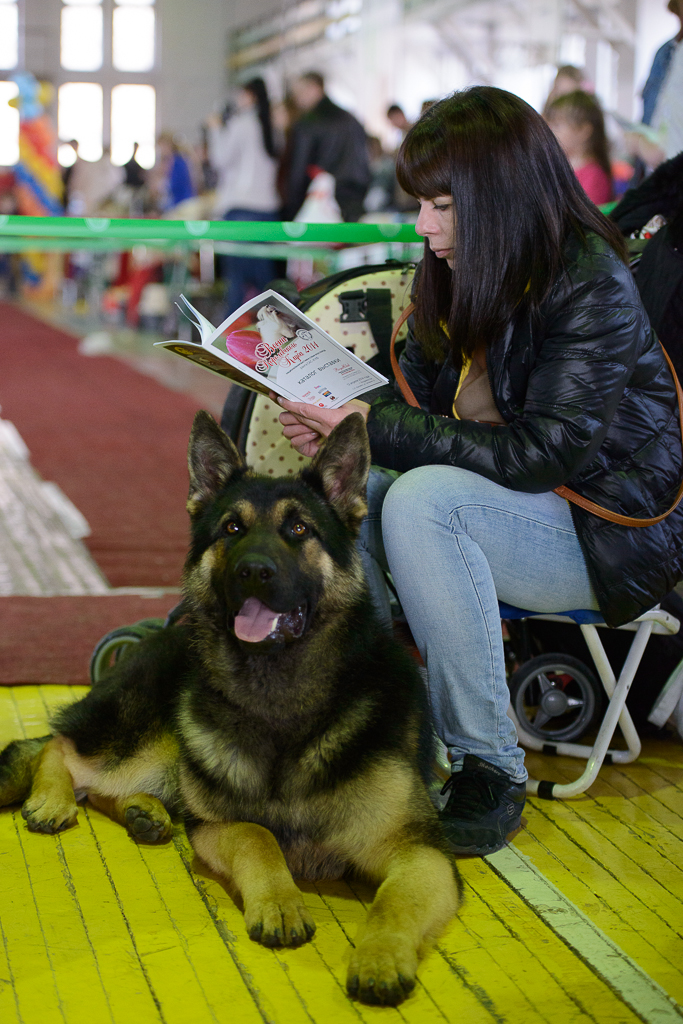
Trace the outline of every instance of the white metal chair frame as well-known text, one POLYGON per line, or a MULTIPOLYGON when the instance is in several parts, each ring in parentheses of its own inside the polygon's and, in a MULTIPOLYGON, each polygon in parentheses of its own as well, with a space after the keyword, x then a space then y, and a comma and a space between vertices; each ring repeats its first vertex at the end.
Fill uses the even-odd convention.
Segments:
MULTIPOLYGON (((527 793, 547 799, 566 798, 580 795, 594 782, 603 763, 627 764, 636 760, 641 753, 641 742, 625 701, 651 634, 673 635, 678 632, 681 623, 673 616, 657 607, 633 621, 616 628, 636 633, 618 679, 616 678, 598 633, 598 628, 609 628, 603 623, 583 623, 579 625, 608 698, 609 703, 593 746, 571 743, 548 743, 528 733, 519 721, 511 708, 509 713, 515 724, 520 742, 527 748, 551 755, 564 755, 588 759, 584 772, 574 781, 566 784, 540 780, 528 779, 527 793), (627 750, 610 749, 610 745, 618 723, 627 745, 627 750)), ((649 720, 662 725, 678 702, 683 691, 683 662, 670 677, 651 712, 649 720)), ((542 614, 528 613, 524 618, 576 624, 576 619, 564 614, 542 614)))

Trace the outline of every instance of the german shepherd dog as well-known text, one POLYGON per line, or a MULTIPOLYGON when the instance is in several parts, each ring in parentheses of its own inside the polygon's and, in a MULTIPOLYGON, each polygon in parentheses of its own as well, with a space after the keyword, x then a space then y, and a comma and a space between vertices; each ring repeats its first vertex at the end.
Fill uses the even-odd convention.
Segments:
POLYGON ((367 1003, 398 1005, 414 986, 418 957, 457 911, 461 888, 455 864, 426 790, 431 760, 431 729, 424 686, 412 658, 378 622, 365 583, 355 542, 366 509, 365 491, 371 456, 363 419, 354 413, 336 427, 312 463, 296 478, 264 478, 249 471, 235 446, 206 412, 196 416, 189 444, 191 544, 183 575, 187 619, 136 644, 83 699, 58 711, 51 723, 52 736, 12 742, 0 756, 0 806, 24 800, 22 812, 30 831, 53 834, 75 825, 81 797, 127 828, 134 839, 160 843, 172 835, 171 814, 181 814, 196 855, 240 893, 249 937, 269 947, 301 945, 312 937, 316 927, 292 876, 310 879, 337 878, 349 870, 379 885, 362 935, 351 955, 347 981, 349 995, 367 1003))

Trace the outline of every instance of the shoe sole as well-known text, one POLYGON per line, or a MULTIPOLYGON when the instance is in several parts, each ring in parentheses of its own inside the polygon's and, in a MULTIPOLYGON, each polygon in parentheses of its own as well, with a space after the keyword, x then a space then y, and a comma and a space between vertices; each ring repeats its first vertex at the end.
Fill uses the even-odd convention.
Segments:
POLYGON ((492 846, 482 847, 478 847, 474 845, 466 847, 457 845, 449 841, 450 848, 454 853, 462 855, 485 856, 496 852, 508 844, 505 840, 500 843, 492 846))
POLYGON ((461 846, 456 844, 446 836, 447 841, 452 851, 457 854, 466 855, 486 856, 496 852, 507 845, 507 836, 517 831, 521 826, 521 813, 520 818, 509 830, 504 839, 497 843, 489 846, 481 847, 474 844, 467 846, 461 846))

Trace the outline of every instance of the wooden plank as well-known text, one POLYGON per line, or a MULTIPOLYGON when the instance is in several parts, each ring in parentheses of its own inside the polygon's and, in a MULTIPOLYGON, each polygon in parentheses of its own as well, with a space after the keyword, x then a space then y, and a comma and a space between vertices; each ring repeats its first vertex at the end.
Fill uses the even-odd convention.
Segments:
POLYGON ((592 1021, 620 1024, 637 1019, 603 981, 569 950, 564 942, 527 902, 497 876, 486 861, 474 859, 467 863, 466 878, 473 894, 470 930, 479 940, 481 947, 495 960, 499 971, 520 987, 539 1019, 583 1022, 592 1021))
POLYGON ((673 931, 661 922, 649 908, 636 898, 600 864, 587 857, 573 841, 549 819, 530 814, 528 827, 515 838, 515 847, 528 856, 538 869, 674 998, 683 1003, 683 943, 673 931))
MULTIPOLYGON (((624 765, 621 773, 612 766, 607 766, 590 789, 590 793, 570 801, 552 801, 551 807, 571 807, 578 817, 594 828, 617 850, 626 851, 634 863, 664 887, 680 908, 679 921, 683 921, 683 834, 675 823, 673 831, 660 823, 647 809, 625 798, 613 783, 632 767, 624 765)), ((556 773, 564 779, 573 778, 575 773, 568 758, 558 759, 556 773)), ((683 767, 661 759, 664 765, 674 772, 679 782, 683 781, 683 767)))
POLYGON ((0 686, 0 750, 14 740, 23 738, 25 734, 22 725, 20 712, 14 694, 14 688, 6 686, 0 686))
POLYGON ((176 941, 183 950, 216 1021, 239 1020, 240 1024, 261 1024, 262 1018, 251 994, 245 978, 241 975, 194 884, 186 869, 177 847, 173 843, 160 847, 139 846, 139 852, 159 897, 163 904, 176 932, 176 941), (226 997, 229 993, 229 1015, 226 1011, 226 997))
POLYGON ((17 1008, 15 1019, 25 1024, 36 1024, 40 1021, 69 1024, 57 985, 55 966, 43 925, 41 909, 37 905, 30 875, 24 858, 20 832, 24 824, 18 811, 1 810, 0 815, 0 924, 2 928, 7 958, 12 974, 12 986, 17 1008))
POLYGON ((115 1024, 151 1024, 162 1021, 136 948, 126 909, 119 900, 107 866, 102 859, 85 813, 81 808, 79 815, 79 826, 64 833, 59 839, 69 885, 97 959, 99 975, 107 997, 110 1015, 115 1024))
MULTIPOLYGON (((129 837, 124 829, 101 814, 86 806, 83 811, 89 822, 119 901, 125 912, 138 957, 141 963, 161 1017, 165 1024, 219 1024, 228 1020, 233 991, 224 992, 224 1012, 222 1018, 215 1013, 187 949, 179 939, 178 929, 146 866, 142 850, 129 837)), ((201 934, 202 924, 210 931, 210 923, 198 899, 188 911, 194 910, 198 918, 195 929, 201 934)), ((173 846, 152 848, 148 853, 160 859, 177 856, 173 846)))
MULTIPOLYGON (((602 981, 611 995, 615 996, 633 1011, 634 1019, 646 1020, 652 1024, 680 1024, 681 1016, 668 995, 645 971, 587 917, 522 854, 511 845, 489 856, 487 862, 524 901, 602 981)), ((587 995, 588 1000, 594 1007, 597 1019, 601 1021, 610 1017, 619 1021, 623 1019, 624 1007, 618 1008, 616 1019, 605 1007, 605 995, 597 1000, 587 995)))
MULTIPOLYGON (((398 1008, 398 1014, 410 1024, 421 1024, 428 1020, 440 1021, 465 1020, 474 1024, 489 1024, 494 1018, 475 992, 452 967, 442 952, 439 944, 420 963, 416 988, 410 998, 398 1008)), ((348 943, 352 944, 363 924, 374 895, 374 887, 352 878, 348 881, 317 883, 316 888, 327 911, 333 916, 337 929, 341 930, 348 943), (357 903, 350 899, 350 895, 356 897, 357 903)), ((321 940, 321 953, 339 979, 341 986, 345 984, 348 953, 341 948, 336 934, 331 932, 323 938, 326 944, 323 949, 321 940)), ((457 919, 445 933, 444 942, 451 929, 461 936, 462 925, 457 919)))
POLYGON ((668 784, 647 767, 636 763, 628 767, 628 772, 614 771, 610 772, 610 782, 619 795, 626 798, 641 811, 679 837, 683 835, 683 793, 668 784), (668 790, 673 797, 678 797, 678 807, 670 805, 671 801, 662 800, 661 796, 662 790, 668 790))
MULTIPOLYGON (((0 1020, 7 1024, 20 1024, 20 1014, 13 972, 9 963, 8 948, 8 940, 2 925, 2 919, 0 915, 0 1020)), ((0 821, 0 842, 3 832, 1 819, 0 821)))
POLYGON ((39 686, 27 685, 25 686, 11 687, 12 696, 16 707, 17 713, 21 720, 24 736, 28 738, 34 738, 44 736, 49 733, 46 708, 41 696, 39 686))
MULTIPOLYGON (((335 998, 339 1007, 348 1007, 340 1020, 351 1020, 350 1011, 354 1012, 357 1020, 370 1021, 380 1012, 388 1022, 421 1020, 425 1023, 443 1024, 445 1018, 419 981, 408 1000, 395 1009, 369 1007, 357 1002, 351 1002, 346 993, 346 979, 351 951, 366 920, 368 908, 374 897, 375 888, 355 881, 351 886, 345 880, 331 881, 301 884, 302 889, 313 897, 310 906, 318 927, 312 947, 328 973, 321 991, 309 1005, 318 1009, 316 1020, 321 1019, 326 999, 330 998, 331 983, 335 984, 335 998)), ((305 985, 305 975, 300 983, 305 985)))
POLYGON ((668 808, 683 817, 683 756, 683 750, 673 748, 682 760, 648 757, 642 758, 639 764, 643 764, 650 769, 654 777, 659 780, 659 787, 655 789, 655 797, 668 808))
MULTIPOLYGON (((186 868, 212 919, 242 977, 248 980, 250 990, 264 1020, 278 1024, 310 1024, 314 1020, 291 975, 288 962, 274 950, 270 950, 250 940, 245 930, 243 915, 217 879, 206 872, 202 865, 195 861, 186 841, 179 839, 186 868)), ((294 950, 292 956, 302 951, 294 950)))
MULTIPOLYGON (((114 1024, 107 993, 103 985, 95 950, 84 922, 72 878, 62 852, 60 837, 43 836, 29 833, 20 818, 16 818, 18 838, 40 921, 64 1017, 68 1024, 92 1024, 93 1020, 114 1024)), ((12 956, 11 962, 16 971, 16 958, 12 956)))
POLYGON ((605 812, 592 801, 586 799, 567 802, 555 801, 548 812, 557 825, 561 828, 591 857, 599 863, 606 861, 610 873, 621 880, 629 891, 653 910, 661 922, 678 932, 683 921, 683 902, 680 897, 683 881, 683 875, 640 835, 605 812))

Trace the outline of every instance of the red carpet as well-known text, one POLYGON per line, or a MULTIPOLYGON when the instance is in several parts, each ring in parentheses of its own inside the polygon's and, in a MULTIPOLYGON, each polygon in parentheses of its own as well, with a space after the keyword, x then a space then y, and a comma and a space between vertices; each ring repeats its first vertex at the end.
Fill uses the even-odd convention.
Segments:
POLYGON ((168 390, 114 358, 80 356, 77 350, 77 339, 34 318, 8 304, 0 303, 0 400, 3 418, 13 421, 29 448, 33 464, 44 478, 56 482, 88 520, 93 534, 85 541, 111 586, 177 586, 187 546, 188 526, 184 508, 188 484, 186 461, 187 441, 196 403, 186 396, 168 390))
POLYGON ((0 597, 0 684, 85 684, 90 682, 88 671, 90 658, 97 642, 110 630, 147 618, 164 618, 179 600, 179 596, 169 595, 163 598, 145 598, 125 596, 45 597, 0 597))

